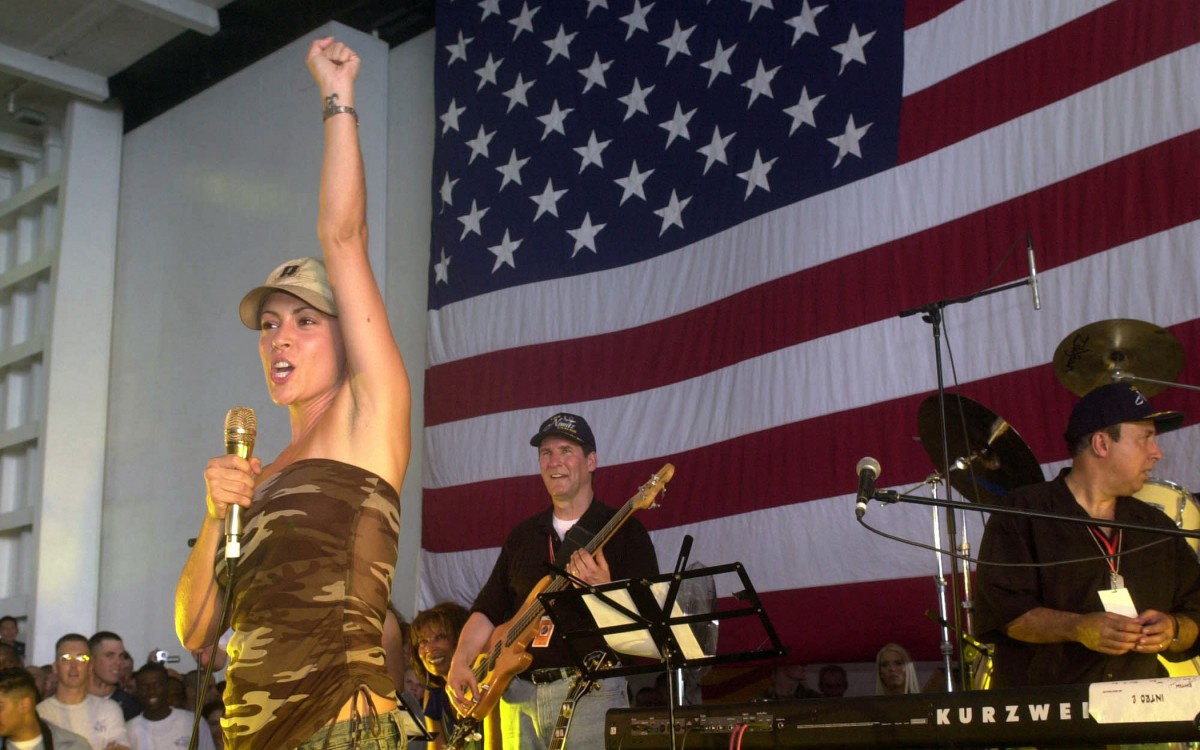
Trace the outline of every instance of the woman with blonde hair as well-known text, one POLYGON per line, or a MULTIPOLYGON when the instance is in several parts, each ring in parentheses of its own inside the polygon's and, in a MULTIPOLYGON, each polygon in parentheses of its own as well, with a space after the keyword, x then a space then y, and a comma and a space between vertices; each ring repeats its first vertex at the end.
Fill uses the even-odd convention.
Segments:
POLYGON ((916 673, 911 657, 905 648, 895 643, 888 643, 879 650, 876 657, 877 672, 876 687, 876 695, 897 695, 921 692, 916 673))

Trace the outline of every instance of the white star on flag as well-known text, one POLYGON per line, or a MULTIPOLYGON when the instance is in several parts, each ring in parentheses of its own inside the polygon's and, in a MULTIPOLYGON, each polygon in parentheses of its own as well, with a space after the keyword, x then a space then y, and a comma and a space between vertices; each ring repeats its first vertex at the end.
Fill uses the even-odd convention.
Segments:
POLYGON ((488 208, 478 209, 475 200, 472 200, 471 208, 468 214, 462 216, 458 219, 463 225, 463 230, 459 240, 465 239, 468 234, 472 233, 482 235, 481 226, 481 220, 488 211, 488 208))
POLYGON ((709 144, 698 149, 698 152, 706 157, 706 161, 703 172, 706 175, 714 162, 719 162, 723 164, 727 164, 726 147, 735 134, 732 133, 726 136, 722 137, 719 130, 719 126, 714 126, 714 130, 712 138, 709 144))
POLYGON ((753 164, 749 170, 740 173, 736 175, 747 182, 747 187, 744 199, 748 199, 753 191, 758 187, 770 193, 770 188, 767 176, 778 157, 765 162, 761 159, 760 151, 756 148, 754 156, 753 164))
POLYGON ((435 279, 435 283, 440 283, 449 284, 449 279, 448 270, 450 265, 451 257, 446 255, 443 247, 440 252, 440 260, 434 265, 435 279))
POLYGON ((582 93, 587 93, 593 85, 597 85, 603 88, 607 88, 604 76, 604 74, 611 66, 613 62, 601 62, 599 53, 595 53, 592 63, 586 68, 579 69, 579 74, 583 76, 586 82, 582 93))
POLYGON ((465 38, 461 30, 458 33, 457 43, 445 46, 450 55, 447 65, 453 64, 457 60, 466 61, 466 46, 475 39, 472 38, 465 38))
POLYGON ((750 4, 749 19, 753 19, 756 11, 761 7, 773 10, 773 4, 772 0, 742 0, 745 2, 750 4))
POLYGON ((549 48, 550 52, 549 56, 546 62, 548 64, 554 61, 559 55, 568 61, 570 59, 569 48, 570 43, 577 35, 577 33, 565 33, 564 25, 560 24, 557 34, 553 39, 544 41, 545 46, 549 48))
POLYGON ((654 169, 650 169, 643 172, 639 172, 636 159, 632 164, 631 169, 627 177, 615 179, 616 184, 623 188, 623 193, 618 205, 623 205, 630 196, 636 196, 645 201, 646 199, 643 188, 644 183, 654 171, 654 169))
POLYGON ((661 237, 670 226, 677 226, 683 229, 682 214, 682 210, 691 202, 691 197, 679 200, 675 191, 673 188, 670 200, 666 206, 653 212, 662 219, 662 223, 659 235, 661 237))
POLYGON ((507 111, 511 112, 512 108, 518 104, 528 106, 526 94, 530 88, 534 85, 535 81, 524 82, 521 72, 518 74, 513 87, 504 92, 504 96, 509 100, 507 111))
POLYGON ((533 17, 541 9, 537 7, 530 9, 527 2, 522 4, 522 9, 518 16, 509 20, 509 23, 515 27, 513 38, 514 42, 523 31, 533 32, 533 17))
POLYGON ((439 117, 443 124, 442 136, 451 130, 459 131, 459 116, 465 111, 466 107, 457 107, 454 99, 452 98, 446 111, 439 117))
POLYGON ((682 111, 681 106, 677 103, 672 119, 660 123, 660 127, 668 131, 668 136, 666 145, 668 148, 676 137, 681 137, 686 140, 690 140, 690 136, 688 128, 688 123, 694 115, 697 110, 693 109, 686 113, 682 111))
POLYGON ((482 90, 486 84, 496 85, 497 81, 497 72, 499 67, 503 62, 503 58, 499 60, 494 60, 492 55, 489 51, 486 62, 482 66, 474 71, 479 79, 477 91, 482 90))
POLYGON ((489 15, 500 15, 499 0, 481 0, 478 4, 482 11, 481 20, 486 20, 489 15))
POLYGON ((841 162, 845 155, 852 154, 857 157, 862 157, 859 143, 873 123, 868 123, 861 127, 856 127, 852 113, 848 119, 846 127, 842 135, 826 139, 838 147, 838 153, 834 165, 835 169, 841 162))
POLYGON ((737 42, 727 49, 722 46, 721 42, 718 38, 713 56, 707 61, 700 63, 701 67, 710 70, 710 74, 707 87, 711 87, 718 75, 722 74, 731 75, 732 71, 730 64, 730 59, 737 46, 737 42))
POLYGON ((849 36, 845 43, 834 45, 832 49, 841 55, 841 61, 839 75, 845 70, 847 64, 852 61, 866 64, 865 46, 875 35, 874 31, 860 36, 855 24, 851 24, 849 36))
POLYGON ((743 83, 742 86, 750 90, 750 95, 747 107, 751 106, 759 95, 769 98, 773 98, 773 94, 771 88, 771 83, 776 73, 782 66, 777 66, 767 71, 760 59, 754 76, 743 83))
POLYGON ((477 155, 486 158, 489 156, 489 144, 495 135, 495 130, 489 133, 485 131, 484 125, 480 125, 478 133, 476 137, 466 142, 471 151, 471 155, 468 161, 468 164, 472 163, 477 155))
POLYGON ((567 189, 554 190, 552 180, 547 180, 547 185, 541 194, 530 197, 538 207, 534 218, 534 222, 545 213, 558 217, 557 203, 559 199, 568 192, 567 189))
POLYGON ((531 159, 528 157, 518 160, 516 149, 513 148, 508 163, 495 168, 502 174, 502 181, 498 190, 500 191, 511 182, 520 186, 521 182, 520 169, 531 159))
POLYGON ((515 269, 515 264, 514 253, 523 240, 511 240, 509 230, 506 229, 500 244, 488 247, 488 250, 496 256, 492 271, 494 274, 503 264, 515 269))
POLYGON ((802 87, 799 101, 794 105, 782 111, 793 119, 789 134, 793 134, 802 123, 815 128, 815 109, 825 97, 822 95, 810 98, 806 87, 802 87))
POLYGON ((649 32, 646 16, 654 6, 652 2, 648 6, 642 7, 640 0, 634 0, 634 5, 632 11, 628 14, 620 18, 621 22, 626 23, 628 28, 625 38, 626 42, 632 37, 635 31, 639 31, 649 32))
POLYGON ((589 213, 585 213, 585 216, 581 226, 574 230, 567 230, 567 232, 575 241, 572 253, 572 258, 576 255, 580 249, 586 248, 595 253, 597 252, 595 241, 596 236, 607 224, 600 224, 592 225, 589 213))
POLYGON ((659 42, 659 45, 665 47, 668 51, 666 61, 668 66, 676 55, 676 54, 691 55, 687 42, 696 27, 690 27, 686 30, 682 29, 676 20, 672 36, 659 42))
POLYGON ((784 22, 795 29, 792 41, 793 47, 806 33, 815 36, 820 36, 816 24, 816 18, 827 6, 810 7, 808 0, 804 0, 800 15, 788 19, 784 22))
POLYGON ((541 140, 545 140, 551 132, 556 132, 565 136, 564 122, 567 115, 573 111, 574 108, 560 109, 557 99, 552 102, 552 107, 549 113, 537 117, 538 120, 543 123, 544 129, 541 140))
POLYGON ((618 98, 618 101, 626 105, 627 109, 623 119, 628 121, 636 111, 644 114, 649 114, 646 102, 646 98, 654 89, 653 85, 643 89, 640 85, 638 80, 635 76, 633 86, 629 94, 618 98))
POLYGON ((582 147, 576 147, 574 150, 581 156, 580 173, 588 166, 592 164, 603 169, 602 152, 611 142, 611 140, 600 142, 596 137, 594 129, 590 134, 588 144, 582 147))

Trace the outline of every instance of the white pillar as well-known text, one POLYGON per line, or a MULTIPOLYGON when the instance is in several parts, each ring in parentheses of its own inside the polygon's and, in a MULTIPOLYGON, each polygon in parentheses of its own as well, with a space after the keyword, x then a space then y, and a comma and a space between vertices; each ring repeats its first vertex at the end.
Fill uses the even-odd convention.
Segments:
POLYGON ((88 635, 95 629, 100 595, 100 561, 103 495, 122 131, 121 112, 81 101, 68 105, 63 152, 64 162, 58 258, 53 274, 53 306, 44 363, 48 376, 42 446, 41 505, 35 522, 36 566, 29 660, 45 664, 53 659, 53 642, 62 634, 75 631, 88 635))

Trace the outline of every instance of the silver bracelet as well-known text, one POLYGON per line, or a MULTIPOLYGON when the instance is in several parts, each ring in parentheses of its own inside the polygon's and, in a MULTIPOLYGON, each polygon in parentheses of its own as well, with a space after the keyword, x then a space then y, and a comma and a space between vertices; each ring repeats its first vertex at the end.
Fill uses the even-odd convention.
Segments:
POLYGON ((323 122, 338 114, 347 113, 353 116, 357 125, 359 122, 359 117, 354 107, 346 105, 340 105, 336 104, 337 94, 333 93, 325 98, 325 105, 323 111, 323 122))

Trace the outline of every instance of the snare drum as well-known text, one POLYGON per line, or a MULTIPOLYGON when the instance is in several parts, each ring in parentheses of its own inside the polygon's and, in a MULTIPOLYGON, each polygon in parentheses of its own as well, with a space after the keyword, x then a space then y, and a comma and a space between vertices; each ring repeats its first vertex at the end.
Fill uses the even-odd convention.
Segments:
MULTIPOLYGON (((1134 496, 1143 502, 1157 508, 1166 514, 1179 528, 1192 531, 1200 530, 1200 507, 1192 494, 1186 489, 1179 485, 1169 481, 1151 477, 1134 496)), ((1200 539, 1188 538, 1187 543, 1200 555, 1200 539)))

